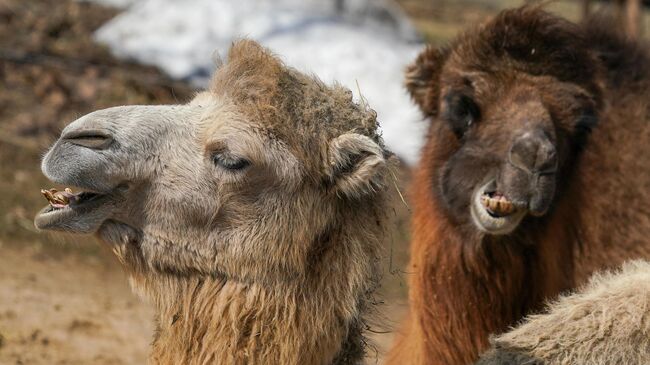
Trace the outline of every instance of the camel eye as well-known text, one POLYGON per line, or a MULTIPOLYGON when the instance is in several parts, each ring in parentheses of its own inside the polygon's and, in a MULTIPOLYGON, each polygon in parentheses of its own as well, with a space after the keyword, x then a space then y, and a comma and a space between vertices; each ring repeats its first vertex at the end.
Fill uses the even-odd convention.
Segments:
POLYGON ((211 158, 216 166, 223 168, 227 170, 235 171, 242 170, 251 164, 247 159, 226 156, 222 154, 216 154, 211 158))
POLYGON ((459 93, 451 93, 445 97, 445 111, 443 115, 444 119, 449 123, 453 131, 460 139, 472 124, 480 118, 480 110, 477 104, 469 96, 459 93))

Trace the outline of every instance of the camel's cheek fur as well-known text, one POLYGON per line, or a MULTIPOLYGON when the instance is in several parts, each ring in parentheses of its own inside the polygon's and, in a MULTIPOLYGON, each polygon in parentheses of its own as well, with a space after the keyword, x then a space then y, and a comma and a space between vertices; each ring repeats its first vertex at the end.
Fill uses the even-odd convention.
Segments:
POLYGON ((212 100, 212 104, 193 106, 201 109, 201 118, 196 131, 187 142, 190 148, 182 149, 173 147, 160 153, 161 159, 168 161, 147 186, 146 198, 143 202, 146 219, 141 247, 144 256, 155 268, 166 271, 195 272, 221 274, 247 281, 278 280, 281 273, 302 274, 306 255, 304 242, 309 240, 309 232, 321 230, 323 224, 313 212, 327 212, 328 208, 320 205, 320 196, 308 186, 301 185, 303 173, 297 160, 287 148, 277 141, 270 141, 259 132, 262 128, 246 122, 244 118, 229 108, 212 100), (213 163, 213 154, 227 153, 250 162, 244 171, 230 171, 213 163), (306 216, 299 220, 287 219, 297 212, 304 212, 306 216), (282 255, 268 255, 268 252, 282 252, 282 255), (286 232, 277 229, 285 226, 286 232))

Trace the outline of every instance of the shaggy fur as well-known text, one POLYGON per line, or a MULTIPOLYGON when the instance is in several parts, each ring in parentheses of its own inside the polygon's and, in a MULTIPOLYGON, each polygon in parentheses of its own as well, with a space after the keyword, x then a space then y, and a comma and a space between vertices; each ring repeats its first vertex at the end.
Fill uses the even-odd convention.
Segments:
POLYGON ((232 45, 227 62, 217 69, 210 91, 201 93, 188 105, 157 107, 122 107, 95 112, 69 125, 43 161, 43 170, 52 180, 102 192, 116 180, 122 183, 107 194, 109 201, 89 214, 55 219, 36 218, 40 228, 93 232, 110 245, 129 272, 133 288, 156 307, 157 327, 150 360, 157 364, 355 364, 364 357, 364 319, 372 304, 370 298, 378 281, 378 253, 388 210, 387 178, 392 159, 379 136, 375 112, 353 102, 351 92, 339 86, 330 87, 283 65, 277 58, 254 42, 244 40, 232 45), (108 149, 97 151, 78 146, 87 143, 74 134, 92 127, 108 131, 115 142, 108 149))
POLYGON ((487 23, 464 34, 446 48, 425 50, 408 70, 406 84, 414 100, 431 120, 427 139, 411 193, 414 207, 410 289, 410 316, 389 357, 388 364, 468 364, 476 360, 479 353, 487 349, 489 334, 503 332, 526 314, 541 309, 543 302, 581 284, 596 270, 617 266, 629 258, 650 258, 650 164, 648 108, 650 58, 644 45, 627 41, 598 18, 579 26, 551 15, 533 6, 505 11, 487 23), (469 213, 472 193, 490 176, 496 176, 496 185, 508 196, 520 197, 524 207, 527 201, 529 213, 510 233, 492 234, 479 229, 469 213), (522 131, 538 131, 554 146, 558 167, 543 179, 527 180, 506 156, 522 131), (546 211, 535 211, 535 207, 546 207, 546 211))
POLYGON ((586 286, 575 294, 563 297, 550 305, 547 313, 529 316, 526 321, 510 331, 493 339, 494 349, 485 354, 477 365, 535 364, 554 365, 625 364, 650 364, 650 262, 636 261, 625 264, 620 271, 594 275, 586 286), (518 354, 519 358, 515 360, 513 356, 505 354, 518 354))

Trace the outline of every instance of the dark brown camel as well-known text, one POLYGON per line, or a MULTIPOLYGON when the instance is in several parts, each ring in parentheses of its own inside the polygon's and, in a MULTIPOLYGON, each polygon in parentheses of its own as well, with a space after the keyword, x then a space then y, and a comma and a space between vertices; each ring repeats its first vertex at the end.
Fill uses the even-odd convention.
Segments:
POLYGON ((416 175, 412 192, 414 209, 410 288, 410 315, 403 332, 389 358, 388 364, 469 364, 488 346, 488 335, 504 331, 528 313, 540 309, 545 301, 584 282, 596 270, 616 266, 628 258, 650 258, 650 124, 648 120, 650 58, 646 47, 630 41, 595 18, 579 26, 530 6, 503 12, 490 21, 460 36, 446 48, 427 48, 408 69, 406 85, 413 98, 430 121, 427 141, 416 175))

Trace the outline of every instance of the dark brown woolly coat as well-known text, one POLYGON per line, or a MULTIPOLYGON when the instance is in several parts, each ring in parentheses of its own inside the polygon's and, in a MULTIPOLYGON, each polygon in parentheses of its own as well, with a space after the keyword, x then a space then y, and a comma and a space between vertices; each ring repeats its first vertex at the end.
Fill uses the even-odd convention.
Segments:
MULTIPOLYGON (((503 12, 486 24, 464 34, 446 49, 426 49, 408 70, 407 87, 423 111, 431 120, 427 143, 423 151, 411 193, 414 207, 410 289, 410 316, 389 357, 388 364, 421 364, 458 365, 472 363, 488 346, 488 335, 503 332, 526 314, 540 309, 545 301, 584 282, 596 270, 616 266, 630 258, 650 258, 650 125, 648 117, 650 59, 645 45, 628 42, 601 19, 593 19, 578 27, 532 6, 503 12), (501 237, 468 230, 453 218, 440 193, 440 171, 460 144, 437 113, 442 91, 448 86, 441 74, 452 72, 462 73, 473 66, 484 72, 498 74, 489 86, 507 88, 514 73, 528 77, 549 76, 551 81, 545 92, 553 93, 553 80, 577 85, 592 98, 597 122, 589 134, 574 133, 569 138, 573 147, 566 150, 552 207, 543 217, 527 217, 513 233, 501 237), (533 44, 535 51, 526 54, 518 51, 533 44)), ((508 104, 498 91, 491 98, 492 105, 508 104)), ((571 108, 560 103, 555 108, 571 108)))

